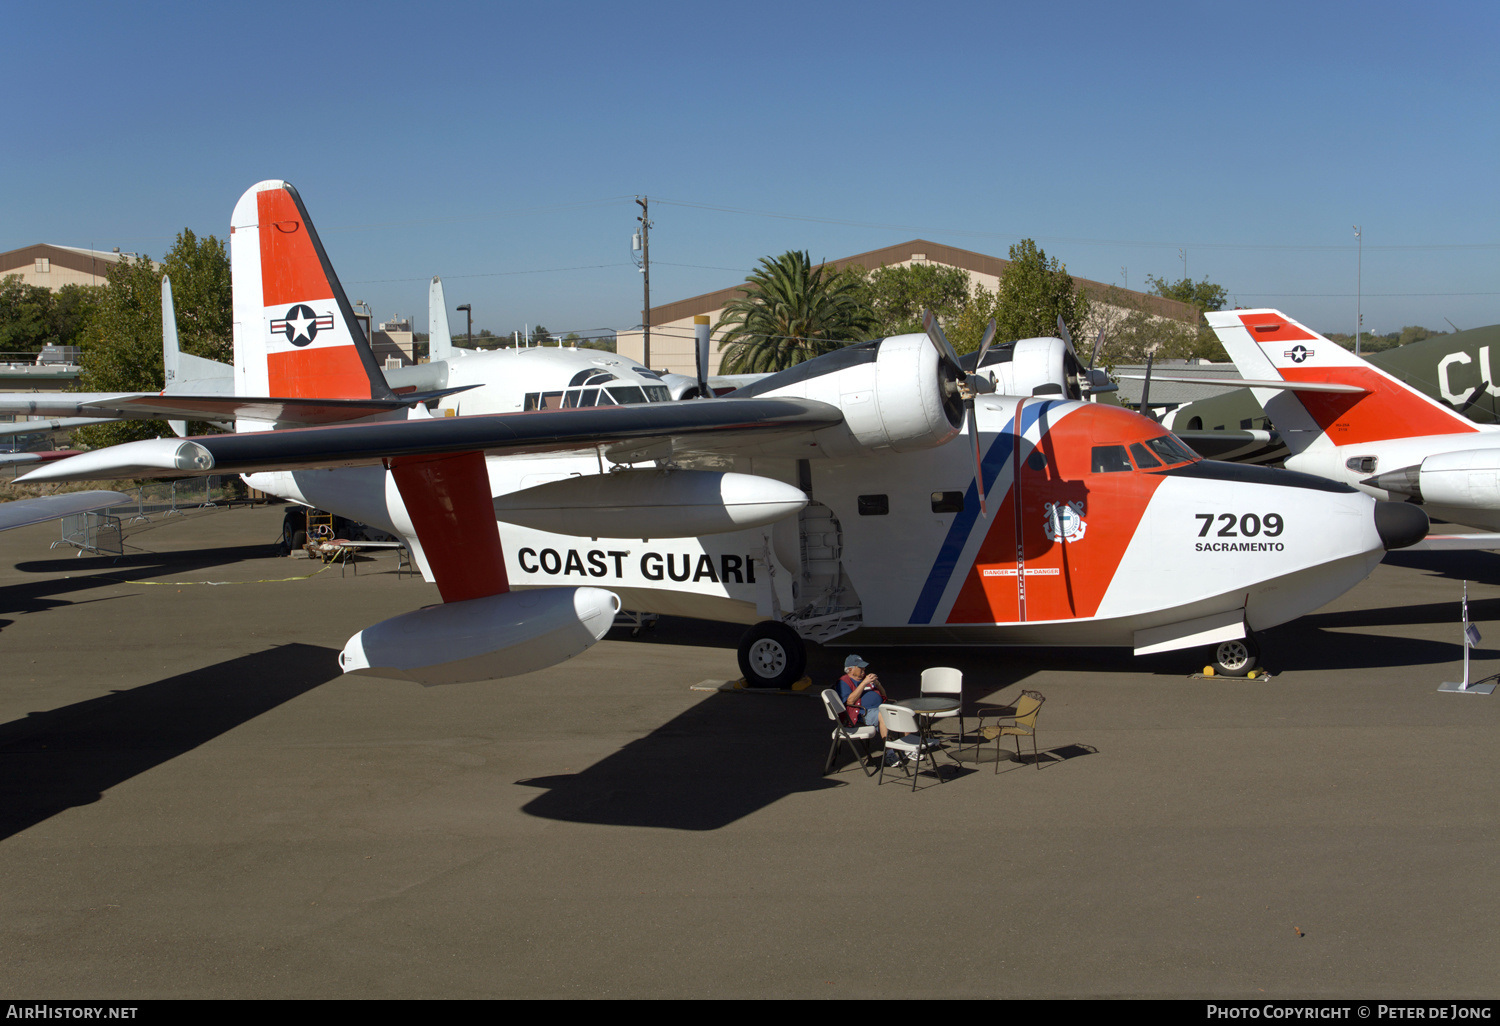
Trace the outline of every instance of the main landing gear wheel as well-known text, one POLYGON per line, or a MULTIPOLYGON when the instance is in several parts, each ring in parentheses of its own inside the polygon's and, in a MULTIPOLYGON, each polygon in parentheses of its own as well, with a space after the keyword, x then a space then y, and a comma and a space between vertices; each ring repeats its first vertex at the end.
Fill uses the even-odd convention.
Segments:
POLYGON ((784 623, 773 621, 761 621, 746 631, 738 647, 738 664, 747 686, 758 688, 773 688, 786 689, 802 678, 806 665, 806 653, 803 641, 795 631, 784 623))
POLYGON ((1221 643, 1213 649, 1213 665, 1216 675, 1243 677, 1259 665, 1259 647, 1252 635, 1244 638, 1221 643))

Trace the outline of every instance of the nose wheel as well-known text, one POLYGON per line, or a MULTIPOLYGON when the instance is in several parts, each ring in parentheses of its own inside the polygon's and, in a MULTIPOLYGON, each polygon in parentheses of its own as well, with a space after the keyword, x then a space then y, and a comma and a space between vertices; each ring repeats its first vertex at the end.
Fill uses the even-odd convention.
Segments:
POLYGON ((1258 666, 1260 653, 1258 644, 1253 636, 1248 635, 1243 639, 1238 639, 1221 643, 1212 650, 1212 664, 1217 675, 1244 677, 1258 666))
POLYGON ((792 628, 778 621, 762 621, 749 628, 741 640, 738 650, 738 661, 740 670, 748 687, 787 689, 803 677, 806 665, 806 654, 803 641, 792 628))

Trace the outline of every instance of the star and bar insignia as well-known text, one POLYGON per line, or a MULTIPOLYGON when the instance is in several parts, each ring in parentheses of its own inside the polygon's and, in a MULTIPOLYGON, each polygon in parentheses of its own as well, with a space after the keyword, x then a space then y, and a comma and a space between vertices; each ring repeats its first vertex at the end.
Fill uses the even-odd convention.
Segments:
POLYGON ((334 319, 332 314, 318 314, 305 304, 296 304, 288 310, 283 318, 272 320, 270 325, 272 333, 283 333, 291 344, 299 347, 308 345, 314 341, 319 331, 332 330, 334 319))

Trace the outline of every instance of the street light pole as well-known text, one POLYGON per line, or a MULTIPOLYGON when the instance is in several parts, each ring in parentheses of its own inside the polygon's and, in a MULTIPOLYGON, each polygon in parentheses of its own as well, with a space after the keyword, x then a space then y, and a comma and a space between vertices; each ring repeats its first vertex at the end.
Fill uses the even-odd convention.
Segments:
POLYGON ((1356 343, 1356 356, 1361 353, 1361 339, 1363 318, 1362 313, 1362 227, 1356 227, 1356 236, 1359 241, 1357 261, 1357 320, 1356 343))
POLYGON ((472 348, 472 314, 471 305, 466 303, 456 307, 456 310, 466 312, 466 348, 472 348))

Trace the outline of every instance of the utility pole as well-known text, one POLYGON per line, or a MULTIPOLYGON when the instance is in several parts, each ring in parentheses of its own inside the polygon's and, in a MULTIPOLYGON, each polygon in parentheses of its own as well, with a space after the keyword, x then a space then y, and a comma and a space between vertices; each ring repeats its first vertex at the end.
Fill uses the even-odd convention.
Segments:
POLYGON ((1179 253, 1183 263, 1184 273, 1184 280, 1188 281, 1187 258, 1187 253, 1185 248, 1179 248, 1179 253))
POLYGON ((1357 275, 1357 317, 1355 347, 1354 352, 1358 357, 1361 353, 1362 307, 1362 232, 1360 226, 1356 225, 1353 228, 1358 244, 1357 275))
POLYGON ((649 230, 652 224, 648 217, 648 197, 640 196, 635 200, 642 210, 642 215, 636 219, 641 223, 642 263, 640 270, 643 275, 644 302, 643 319, 643 366, 650 370, 650 317, 649 262, 649 230))

